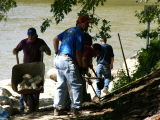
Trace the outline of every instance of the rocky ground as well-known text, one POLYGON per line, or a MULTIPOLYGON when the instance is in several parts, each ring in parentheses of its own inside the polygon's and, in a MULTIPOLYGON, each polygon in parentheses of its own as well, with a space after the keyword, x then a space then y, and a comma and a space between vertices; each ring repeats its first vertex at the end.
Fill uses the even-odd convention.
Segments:
POLYGON ((83 106, 83 110, 81 110, 81 116, 72 116, 69 111, 67 115, 59 116, 54 116, 53 113, 54 110, 51 104, 52 104, 51 99, 47 99, 43 98, 40 100, 44 102, 48 100, 48 103, 46 102, 48 104, 45 108, 42 104, 39 111, 31 114, 18 114, 11 117, 12 120, 160 120, 160 73, 160 69, 155 72, 126 86, 103 97, 101 101, 89 102, 84 104, 83 106))
MULTIPOLYGON (((31 114, 20 114, 19 112, 12 114, 11 115, 10 119, 13 120, 160 120, 160 87, 160 69, 155 72, 151 74, 128 85, 103 97, 102 97, 101 101, 94 101, 86 103, 83 104, 83 108, 81 111, 81 115, 79 116, 73 116, 72 117, 71 112, 67 111, 67 114, 62 116, 53 116, 54 110, 52 106, 53 103, 54 91, 55 82, 54 81, 50 79, 45 79, 44 89, 45 87, 44 91, 45 92, 40 95, 40 108, 38 112, 35 112, 31 114)), ((18 94, 12 90, 11 86, 10 79, 7 80, 1 80, 0 83, 0 87, 6 88, 6 89, 10 91, 13 97, 16 97, 20 95, 18 94)), ((92 94, 91 95, 91 99, 95 95, 91 87, 92 86, 88 86, 88 93, 92 94)), ((131 63, 135 63, 131 66, 135 66, 136 62, 135 60, 135 62, 131 59, 131 63)), ((112 82, 111 81, 110 88, 112 88, 112 82)), ((128 66, 133 69, 132 71, 136 68, 128 66)), ((93 82, 93 86, 95 86, 95 82, 93 82)))

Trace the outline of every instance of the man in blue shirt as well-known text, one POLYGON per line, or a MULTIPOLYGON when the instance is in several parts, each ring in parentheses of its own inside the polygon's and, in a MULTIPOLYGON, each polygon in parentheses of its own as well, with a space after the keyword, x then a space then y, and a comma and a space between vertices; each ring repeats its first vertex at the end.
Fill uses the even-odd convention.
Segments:
POLYGON ((96 92, 99 97, 101 94, 101 88, 102 90, 102 91, 106 94, 110 93, 108 91, 108 86, 111 79, 111 69, 113 68, 114 56, 113 50, 111 45, 107 44, 106 41, 106 40, 100 40, 101 48, 101 50, 98 56, 97 57, 97 64, 96 71, 97 77, 104 77, 104 81, 101 80, 103 79, 98 79, 97 81, 96 92))
POLYGON ((54 48, 54 50, 57 55, 55 58, 55 67, 57 70, 57 81, 55 94, 54 99, 54 109, 55 107, 54 115, 61 115, 65 106, 65 103, 67 99, 69 93, 72 102, 71 105, 71 109, 73 110, 73 114, 75 114, 79 113, 79 109, 81 108, 82 100, 82 91, 83 87, 82 84, 82 80, 80 77, 80 73, 79 68, 83 67, 82 66, 82 54, 84 46, 84 39, 85 41, 84 35, 84 31, 87 31, 90 21, 91 22, 93 21, 89 20, 88 16, 80 16, 77 21, 76 26, 77 27, 72 27, 59 34, 58 36, 54 38, 53 42, 54 48), (61 43, 59 47, 59 45, 60 41, 61 43))

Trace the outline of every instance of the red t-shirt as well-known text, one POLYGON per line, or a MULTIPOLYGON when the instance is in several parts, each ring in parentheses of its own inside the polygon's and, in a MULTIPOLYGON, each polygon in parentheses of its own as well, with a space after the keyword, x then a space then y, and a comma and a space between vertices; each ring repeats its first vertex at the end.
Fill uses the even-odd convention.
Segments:
POLYGON ((94 58, 94 51, 92 47, 88 45, 86 45, 84 46, 83 57, 85 57, 87 61, 86 61, 89 65, 92 61, 93 56, 94 58))
POLYGON ((44 42, 45 41, 39 38, 35 39, 37 40, 33 42, 29 42, 28 43, 27 38, 23 40, 17 45, 16 50, 21 51, 19 50, 23 50, 24 55, 23 62, 25 63, 36 62, 40 62, 41 60, 41 54, 40 47, 45 45, 46 46, 48 47, 46 43, 44 42))

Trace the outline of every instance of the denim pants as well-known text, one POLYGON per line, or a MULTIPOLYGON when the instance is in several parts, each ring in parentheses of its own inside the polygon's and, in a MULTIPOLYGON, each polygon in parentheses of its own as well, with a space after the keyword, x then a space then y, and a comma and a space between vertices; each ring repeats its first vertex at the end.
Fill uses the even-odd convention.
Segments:
MULTIPOLYGON (((111 78, 111 69, 105 65, 101 64, 98 64, 96 68, 96 73, 98 77, 104 77, 104 79, 97 79, 96 83, 98 84, 98 83, 102 81, 100 80, 104 80, 103 84, 104 82, 103 89, 104 89, 108 90, 108 86, 111 78)), ((99 97, 101 94, 101 89, 99 89, 96 85, 96 92, 99 97)))
POLYGON ((24 101, 27 105, 28 107, 29 105, 29 109, 32 111, 37 110, 39 106, 39 95, 41 94, 38 93, 36 94, 22 94, 20 97, 19 106, 20 104, 20 109, 23 110, 24 110, 25 106, 24 105, 24 101))
POLYGON ((79 109, 81 107, 82 101, 82 79, 81 81, 79 71, 72 58, 71 57, 63 56, 56 56, 55 59, 55 67, 57 70, 57 78, 56 89, 54 98, 54 102, 53 106, 58 109, 63 109, 65 107, 66 101, 68 98, 68 92, 69 94, 72 102, 71 104, 71 108, 75 108, 79 109))

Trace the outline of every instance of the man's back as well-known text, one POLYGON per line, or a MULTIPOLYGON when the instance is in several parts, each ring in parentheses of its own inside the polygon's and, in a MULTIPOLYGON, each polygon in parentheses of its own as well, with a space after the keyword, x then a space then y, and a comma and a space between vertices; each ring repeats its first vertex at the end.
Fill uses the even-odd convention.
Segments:
POLYGON ((78 28, 77 27, 74 27, 70 28, 66 30, 62 33, 58 35, 58 37, 61 41, 62 42, 58 53, 61 54, 68 54, 73 57, 75 57, 75 50, 82 50, 83 48, 84 37, 84 33, 78 28))
POLYGON ((111 58, 115 56, 114 55, 113 50, 111 45, 107 44, 101 44, 102 48, 101 52, 99 56, 97 56, 97 63, 100 64, 109 65, 111 62, 111 58))

